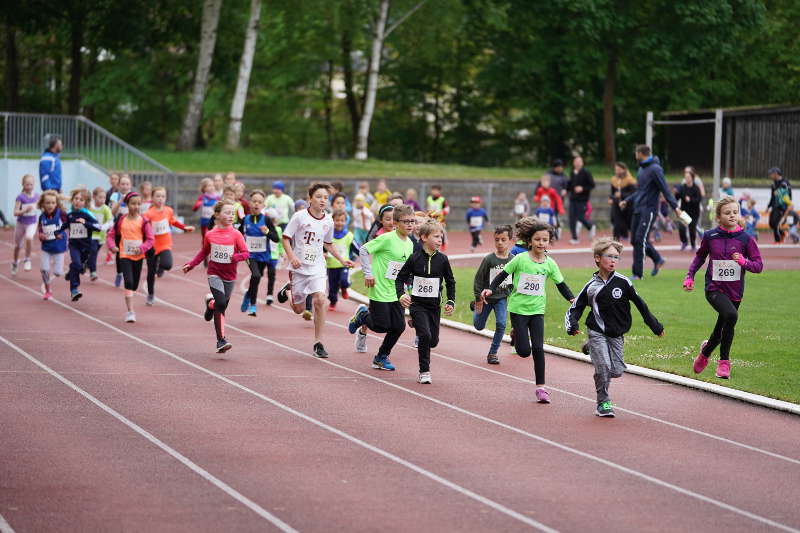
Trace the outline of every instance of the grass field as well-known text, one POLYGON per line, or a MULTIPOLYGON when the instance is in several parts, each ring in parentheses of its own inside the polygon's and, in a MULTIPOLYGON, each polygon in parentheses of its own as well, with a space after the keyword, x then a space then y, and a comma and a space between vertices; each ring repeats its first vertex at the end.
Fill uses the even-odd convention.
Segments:
MULTIPOLYGON (((725 381, 714 377, 718 352, 712 355, 712 361, 699 379, 800 404, 800 387, 797 382, 800 371, 796 310, 800 297, 800 271, 767 271, 758 275, 748 275, 747 289, 742 306, 731 353, 732 379, 725 381)), ((625 362, 676 374, 696 378, 691 367, 701 341, 707 338, 714 326, 716 315, 706 301, 702 289, 687 293, 679 289, 685 272, 680 270, 662 270, 661 275, 636 283, 637 290, 655 315, 664 324, 666 335, 662 338, 654 336, 632 305, 633 327, 626 337, 625 362)), ((579 351, 585 339, 585 311, 581 321, 583 333, 573 338, 564 332, 563 320, 568 304, 561 297, 553 284, 547 284, 548 303, 545 321, 545 343, 579 351)), ((470 324, 473 317, 468 307, 475 268, 456 267, 454 271, 457 279, 457 309, 453 319, 470 324)), ((591 269, 562 269, 567 282, 576 294, 592 274, 591 269)), ((364 292, 361 274, 356 273, 354 289, 364 292)), ((480 350, 488 349, 489 339, 479 341, 485 344, 480 350)), ((702 288, 702 277, 699 273, 696 279, 702 288)), ((490 317, 488 327, 494 326, 490 317)))

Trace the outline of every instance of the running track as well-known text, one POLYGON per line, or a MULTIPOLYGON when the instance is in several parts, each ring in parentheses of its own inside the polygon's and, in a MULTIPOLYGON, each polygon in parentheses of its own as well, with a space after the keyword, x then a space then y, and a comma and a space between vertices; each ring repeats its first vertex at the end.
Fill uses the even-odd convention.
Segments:
MULTIPOLYGON (((432 361, 433 385, 416 384, 416 354, 407 331, 393 355, 398 372, 380 372, 369 367, 371 355, 353 353, 352 338, 343 327, 355 305, 345 301, 328 318, 325 341, 332 358, 320 361, 310 356, 314 328, 282 307, 260 307, 257 319, 238 313, 239 293, 233 300, 227 331, 234 348, 222 359, 212 353, 213 328, 199 317, 206 278, 199 268, 187 276, 168 274, 157 284, 158 304, 150 309, 137 299, 137 324, 123 324, 123 294, 112 286, 113 267, 101 267, 101 281, 84 284, 84 300, 68 303, 64 281, 56 282, 56 301, 42 302, 37 271, 21 272, 14 281, 8 274, 9 246, 2 246, 0 280, 0 451, 0 531, 376 531, 555 531, 800 531, 800 451, 800 421, 798 417, 631 375, 615 382, 612 390, 619 415, 613 421, 594 417, 592 369, 585 363, 549 356, 547 370, 553 401, 549 406, 534 404, 531 361, 504 353, 499 368, 485 365, 486 339, 446 329, 432 361)), ((195 250, 197 236, 181 236, 175 251, 177 265, 195 250)))

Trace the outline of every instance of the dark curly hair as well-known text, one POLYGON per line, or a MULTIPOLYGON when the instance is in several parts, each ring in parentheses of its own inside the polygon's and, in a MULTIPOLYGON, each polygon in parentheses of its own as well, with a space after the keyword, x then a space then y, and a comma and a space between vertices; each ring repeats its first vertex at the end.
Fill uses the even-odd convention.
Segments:
POLYGON ((515 232, 518 239, 523 241, 527 245, 529 245, 534 234, 540 231, 549 231, 550 239, 553 240, 555 236, 555 229, 550 225, 532 216, 528 216, 518 221, 515 226, 515 232))

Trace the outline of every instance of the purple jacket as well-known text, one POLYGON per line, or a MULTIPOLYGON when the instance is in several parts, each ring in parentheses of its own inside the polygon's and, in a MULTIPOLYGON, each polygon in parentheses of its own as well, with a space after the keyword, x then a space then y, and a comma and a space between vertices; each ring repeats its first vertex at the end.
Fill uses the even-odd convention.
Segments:
POLYGON ((710 262, 705 275, 705 292, 718 291, 726 295, 733 301, 741 301, 743 297, 745 272, 761 273, 763 266, 763 262, 755 239, 739 227, 732 232, 719 227, 704 233, 700 246, 688 270, 687 277, 693 279, 695 274, 705 262, 707 256, 710 256, 710 262), (713 262, 717 260, 732 260, 732 255, 737 252, 744 256, 746 260, 743 266, 740 279, 735 281, 713 281, 713 262))

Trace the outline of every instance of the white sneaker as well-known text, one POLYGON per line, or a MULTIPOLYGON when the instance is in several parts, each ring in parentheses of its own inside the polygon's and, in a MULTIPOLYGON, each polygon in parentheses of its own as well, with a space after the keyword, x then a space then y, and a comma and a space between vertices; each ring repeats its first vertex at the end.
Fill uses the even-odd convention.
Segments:
POLYGON ((418 382, 418 383, 423 384, 431 384, 431 373, 429 372, 421 372, 423 373, 419 373, 418 382))
POLYGON ((355 347, 355 351, 359 353, 367 353, 367 333, 361 333, 360 329, 356 332, 355 347))
POLYGON ((135 323, 136 321, 136 317, 134 312, 130 311, 128 311, 125 316, 125 322, 128 323, 135 323))
POLYGON ((596 232, 596 225, 597 224, 593 225, 589 232, 589 236, 590 240, 593 240, 595 238, 596 232))
POLYGON ((18 271, 18 264, 16 263, 12 263, 11 266, 11 272, 12 276, 16 276, 16 275, 18 271))
POLYGON ((572 245, 580 244, 579 243, 580 241, 575 239, 570 239, 569 243, 572 245))
POLYGON ((31 271, 32 267, 31 262, 29 258, 27 258, 24 260, 23 267, 24 271, 31 271))

